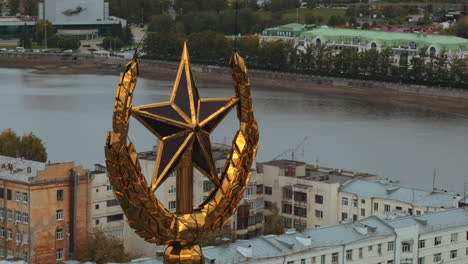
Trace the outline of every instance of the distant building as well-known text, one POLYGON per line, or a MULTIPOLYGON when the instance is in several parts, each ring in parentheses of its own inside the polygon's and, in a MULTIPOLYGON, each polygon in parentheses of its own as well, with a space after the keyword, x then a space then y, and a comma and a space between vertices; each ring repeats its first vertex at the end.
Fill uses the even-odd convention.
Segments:
POLYGON ((67 260, 76 258, 81 246, 86 240, 88 220, 88 184, 87 171, 70 162, 57 164, 49 164, 10 157, 0 156, 0 259, 22 258, 29 263, 62 263, 67 260))
POLYGON ((82 40, 94 40, 101 36, 111 35, 113 25, 117 25, 126 26, 126 20, 109 15, 109 3, 102 0, 47 0, 38 4, 38 17, 25 16, 15 17, 0 17, 0 39, 17 38, 20 34, 23 26, 27 26, 31 32, 39 19, 51 22, 58 35, 70 35, 79 37, 82 40))
POLYGON ((300 230, 307 228, 336 224, 343 222, 355 221, 370 216, 409 215, 419 215, 429 212, 445 210, 451 208, 457 208, 462 197, 452 193, 437 191, 431 192, 410 188, 386 181, 378 180, 376 175, 355 172, 338 169, 323 168, 316 165, 309 165, 303 162, 287 160, 273 160, 273 161, 257 164, 258 170, 258 181, 264 185, 264 193, 265 207, 269 208, 271 204, 276 203, 283 218, 285 228, 293 228, 300 230))
POLYGON ((261 35, 260 36, 260 40, 263 41, 287 40, 289 40, 293 41, 297 38, 304 32, 313 28, 313 25, 306 25, 295 23, 291 23, 289 24, 288 24, 271 28, 267 28, 263 30, 261 35))
POLYGON ((460 37, 421 33, 417 32, 411 33, 387 32, 349 29, 331 28, 318 28, 312 30, 303 32, 296 40, 296 44, 303 49, 307 46, 317 44, 331 46, 338 51, 347 48, 353 48, 359 51, 374 49, 381 50, 389 47, 393 53, 393 61, 396 65, 402 60, 410 61, 412 57, 416 56, 421 48, 427 48, 428 55, 432 56, 444 51, 451 55, 455 55, 462 58, 468 53, 468 40, 460 37))
POLYGON ((387 220, 374 216, 363 219, 356 222, 324 227, 307 229, 302 232, 291 231, 283 235, 269 235, 250 240, 240 241, 227 245, 215 247, 206 247, 202 249, 207 264, 245 264, 249 263, 288 264, 416 264, 443 263, 464 264, 468 263, 468 213, 466 209, 459 208, 417 216, 410 216, 387 220))

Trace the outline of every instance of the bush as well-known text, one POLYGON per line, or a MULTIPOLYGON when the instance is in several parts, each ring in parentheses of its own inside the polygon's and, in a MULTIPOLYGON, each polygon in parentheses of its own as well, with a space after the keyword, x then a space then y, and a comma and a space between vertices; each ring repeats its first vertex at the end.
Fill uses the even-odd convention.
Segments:
POLYGON ((62 36, 60 37, 59 38, 57 44, 58 47, 62 49, 67 50, 69 49, 74 50, 78 49, 81 45, 81 43, 78 37, 72 36, 62 36))
POLYGON ((122 48, 124 44, 122 40, 119 38, 109 37, 107 37, 103 39, 102 46, 107 50, 116 50, 122 48))

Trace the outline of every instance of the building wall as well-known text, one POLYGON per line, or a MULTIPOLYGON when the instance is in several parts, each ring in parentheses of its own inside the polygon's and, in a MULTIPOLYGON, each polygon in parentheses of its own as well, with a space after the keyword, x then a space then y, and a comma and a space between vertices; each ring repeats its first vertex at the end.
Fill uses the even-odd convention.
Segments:
POLYGON ((104 10, 104 0, 45 0, 45 19, 52 22, 54 24, 96 24, 104 20, 105 11, 104 10), (78 13, 74 14, 67 15, 63 13, 69 11, 75 11, 78 13), (82 8, 82 12, 78 12, 77 7, 82 8))

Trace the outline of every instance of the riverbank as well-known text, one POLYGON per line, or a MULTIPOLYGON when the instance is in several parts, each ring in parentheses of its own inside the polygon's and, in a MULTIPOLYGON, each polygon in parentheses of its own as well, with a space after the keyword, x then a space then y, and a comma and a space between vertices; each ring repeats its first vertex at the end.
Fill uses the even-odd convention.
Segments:
MULTIPOLYGON (((295 74, 249 70, 251 81, 252 89, 286 90, 304 93, 311 93, 326 96, 330 96, 363 101, 398 105, 423 110, 446 113, 464 117, 468 117, 468 91, 410 85, 395 84, 318 76, 312 76, 295 74)), ((123 69, 127 60, 116 58, 99 58, 83 56, 76 57, 72 56, 42 55, 0 54, 0 68, 15 68, 34 69, 36 73, 43 74, 97 74, 118 76, 123 69)), ((140 67, 140 76, 144 78, 162 80, 173 80, 178 66, 178 62, 171 62, 142 60, 140 67)), ((229 68, 225 67, 198 65, 194 64, 192 67, 196 80, 201 88, 204 83, 232 84, 229 68)))

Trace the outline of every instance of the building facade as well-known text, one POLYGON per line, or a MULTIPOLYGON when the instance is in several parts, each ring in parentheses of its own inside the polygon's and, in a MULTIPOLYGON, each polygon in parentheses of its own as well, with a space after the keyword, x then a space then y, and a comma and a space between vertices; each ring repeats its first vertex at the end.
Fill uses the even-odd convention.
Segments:
POLYGON ((219 247, 206 247, 202 249, 206 259, 205 263, 216 264, 257 263, 280 264, 423 264, 444 263, 463 264, 468 263, 468 210, 463 208, 458 208, 437 212, 429 213, 424 215, 403 217, 387 220, 374 216, 365 218, 355 222, 317 228, 307 229, 302 232, 291 231, 283 235, 269 235, 250 240, 246 240, 219 247))
POLYGON ((62 263, 67 260, 75 258, 86 238, 88 221, 89 205, 88 195, 89 191, 87 171, 72 163, 48 164, 10 157, 0 156, 0 201, 1 205, 0 212, 0 257, 4 259, 21 258, 30 263, 62 263))

